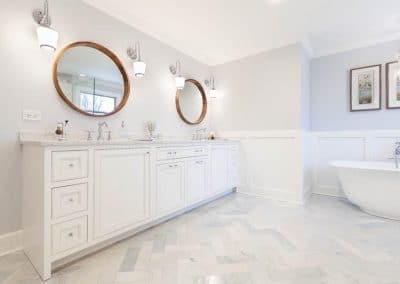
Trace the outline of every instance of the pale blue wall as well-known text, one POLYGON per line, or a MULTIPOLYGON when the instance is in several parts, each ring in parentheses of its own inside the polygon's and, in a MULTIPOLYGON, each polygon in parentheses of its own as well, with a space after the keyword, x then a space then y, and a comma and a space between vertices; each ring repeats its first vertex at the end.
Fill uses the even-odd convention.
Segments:
POLYGON ((400 128, 400 110, 390 110, 386 109, 385 76, 385 64, 394 60, 396 52, 400 50, 400 40, 390 42, 369 47, 324 57, 313 59, 311 63, 311 122, 312 130, 346 130, 387 129, 396 129, 400 128), (349 70, 356 67, 359 67, 377 64, 382 64, 382 110, 378 111, 349 112, 349 70))

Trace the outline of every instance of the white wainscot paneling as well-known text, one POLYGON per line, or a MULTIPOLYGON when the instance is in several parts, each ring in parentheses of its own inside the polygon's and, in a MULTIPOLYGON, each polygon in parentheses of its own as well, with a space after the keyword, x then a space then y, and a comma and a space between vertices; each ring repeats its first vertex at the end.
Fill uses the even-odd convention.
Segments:
POLYGON ((241 185, 238 190, 240 192, 272 199, 297 203, 303 203, 304 194, 303 187, 302 145, 301 131, 266 131, 244 132, 224 132, 222 136, 241 140, 241 146, 240 165, 241 171, 241 185))
POLYGON ((313 182, 312 187, 314 193, 343 197, 344 195, 339 180, 335 171, 328 163, 334 160, 362 160, 389 161, 393 158, 393 154, 395 142, 400 141, 400 131, 330 131, 328 132, 316 132, 312 133, 313 153, 312 151, 313 163, 313 182))

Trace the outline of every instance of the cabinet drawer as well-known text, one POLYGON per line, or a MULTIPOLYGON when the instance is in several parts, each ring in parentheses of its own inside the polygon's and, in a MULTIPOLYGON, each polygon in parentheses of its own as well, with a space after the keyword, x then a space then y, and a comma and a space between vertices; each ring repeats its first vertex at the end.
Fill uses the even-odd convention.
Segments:
POLYGON ((164 149, 162 150, 158 150, 157 155, 157 160, 162 160, 173 159, 180 158, 180 156, 182 156, 181 150, 173 149, 164 149))
POLYGON ((88 167, 88 151, 61 151, 59 152, 52 152, 52 182, 83 178, 87 177, 88 167))
POLYGON ((194 147, 192 148, 178 148, 172 149, 174 148, 168 149, 162 149, 158 150, 157 155, 157 160, 166 160, 170 159, 187 158, 191 157, 202 156, 207 154, 207 149, 204 147, 194 147))
POLYGON ((72 214, 78 212, 87 210, 87 183, 75 185, 56 188, 52 188, 52 219, 63 217, 67 215, 72 214))
POLYGON ((203 147, 198 147, 196 148, 191 148, 186 150, 185 152, 186 156, 191 157, 199 156, 203 156, 207 154, 207 149, 203 147))
POLYGON ((86 216, 79 218, 58 224, 52 225, 52 253, 55 254, 68 250, 86 243, 87 241, 87 217, 86 216))

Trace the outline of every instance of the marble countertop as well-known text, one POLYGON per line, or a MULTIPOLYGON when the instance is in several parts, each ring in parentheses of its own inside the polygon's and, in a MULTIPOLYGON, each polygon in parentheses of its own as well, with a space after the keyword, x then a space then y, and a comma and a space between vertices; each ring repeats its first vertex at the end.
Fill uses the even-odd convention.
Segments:
POLYGON ((153 146, 186 145, 194 145, 217 144, 224 144, 228 143, 237 142, 237 140, 224 139, 206 140, 194 140, 182 138, 178 139, 168 139, 156 140, 152 141, 144 139, 136 138, 119 138, 108 140, 88 140, 80 138, 74 137, 70 137, 65 140, 59 140, 55 137, 50 136, 46 135, 35 135, 24 133, 20 133, 20 142, 22 145, 27 144, 33 144, 41 146, 104 146, 108 145, 111 146, 115 145, 134 146, 153 146))

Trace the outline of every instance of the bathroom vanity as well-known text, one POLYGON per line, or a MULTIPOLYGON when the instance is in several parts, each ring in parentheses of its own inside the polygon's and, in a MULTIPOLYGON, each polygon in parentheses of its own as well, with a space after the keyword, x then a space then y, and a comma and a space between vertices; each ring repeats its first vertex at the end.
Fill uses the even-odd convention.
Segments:
POLYGON ((150 227, 231 192, 238 186, 239 144, 233 141, 142 142, 129 140, 105 142, 89 141, 25 140, 23 144, 23 206, 24 251, 44 280, 50 278, 52 268, 65 263, 150 227))

